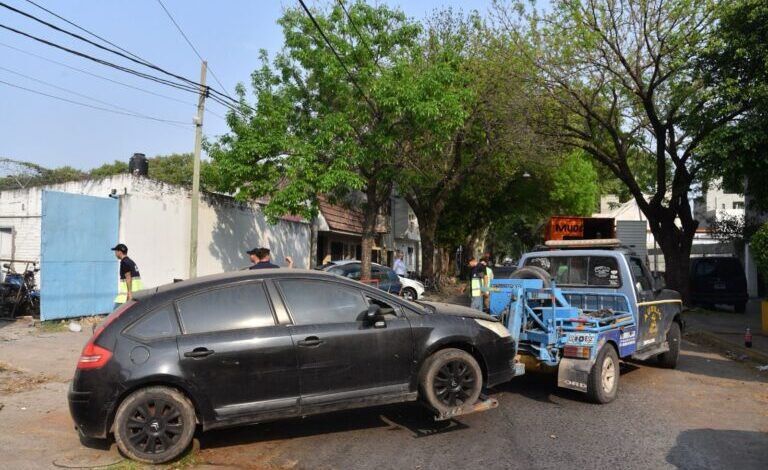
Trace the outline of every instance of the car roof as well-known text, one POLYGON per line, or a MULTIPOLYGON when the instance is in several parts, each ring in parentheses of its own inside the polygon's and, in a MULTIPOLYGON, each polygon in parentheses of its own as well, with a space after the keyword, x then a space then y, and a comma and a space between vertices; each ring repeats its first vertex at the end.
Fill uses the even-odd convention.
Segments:
POLYGON ((167 284, 145 290, 137 294, 138 298, 160 294, 164 296, 179 296, 194 291, 241 281, 254 280, 278 277, 282 278, 299 277, 305 278, 310 277, 322 279, 344 279, 333 274, 322 271, 290 268, 274 268, 270 269, 243 270, 209 275, 167 284))

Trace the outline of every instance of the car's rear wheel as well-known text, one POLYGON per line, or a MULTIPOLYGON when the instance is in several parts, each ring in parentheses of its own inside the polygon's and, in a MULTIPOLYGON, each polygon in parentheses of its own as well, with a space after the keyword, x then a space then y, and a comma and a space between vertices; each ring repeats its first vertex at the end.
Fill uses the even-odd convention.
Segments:
POLYGON ((151 387, 133 392, 120 405, 115 416, 114 429, 115 440, 121 452, 126 456, 137 461, 154 464, 167 462, 179 456, 190 446, 196 427, 194 407, 186 397, 177 390, 165 387, 151 387))
POLYGON ((403 288, 401 293, 403 297, 407 300, 417 300, 418 296, 416 291, 412 288, 408 287, 404 288, 403 288))
POLYGON ((590 401, 601 404, 609 403, 614 400, 617 394, 620 373, 619 368, 619 360, 615 349, 610 344, 605 344, 600 351, 588 377, 587 390, 587 395, 590 401))
POLYGON ((460 349, 448 348, 436 352, 426 360, 422 368, 420 383, 423 398, 429 406, 439 413, 446 413, 456 409, 474 404, 479 398, 483 384, 482 372, 478 363, 472 355, 460 349))

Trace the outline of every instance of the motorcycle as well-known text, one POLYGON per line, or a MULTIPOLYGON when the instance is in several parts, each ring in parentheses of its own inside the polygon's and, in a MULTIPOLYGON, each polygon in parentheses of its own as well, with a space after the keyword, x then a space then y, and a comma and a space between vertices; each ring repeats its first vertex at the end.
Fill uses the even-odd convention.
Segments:
POLYGON ((23 273, 16 272, 12 264, 7 263, 2 266, 6 271, 3 281, 0 285, 0 316, 15 318, 20 316, 29 315, 39 319, 40 311, 40 292, 36 287, 35 274, 40 270, 35 263, 27 264, 23 273))

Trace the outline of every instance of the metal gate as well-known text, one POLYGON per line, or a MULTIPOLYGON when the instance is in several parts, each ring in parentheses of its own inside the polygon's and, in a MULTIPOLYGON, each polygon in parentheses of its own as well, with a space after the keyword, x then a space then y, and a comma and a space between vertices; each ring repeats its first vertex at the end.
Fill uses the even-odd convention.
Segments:
POLYGON ((41 250, 41 319, 45 320, 76 317, 111 312, 117 289, 117 262, 111 249, 118 241, 119 207, 117 199, 48 191, 44 191, 42 199, 41 250))

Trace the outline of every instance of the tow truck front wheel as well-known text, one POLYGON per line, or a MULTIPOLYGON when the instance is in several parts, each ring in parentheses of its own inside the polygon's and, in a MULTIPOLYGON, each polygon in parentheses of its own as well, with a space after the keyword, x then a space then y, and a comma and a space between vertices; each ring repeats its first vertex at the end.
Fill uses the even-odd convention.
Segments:
POLYGON ((619 368, 619 360, 615 349, 610 344, 605 344, 600 351, 594 364, 589 374, 588 380, 587 395, 591 402, 602 404, 608 403, 614 400, 617 394, 620 373, 619 368))

